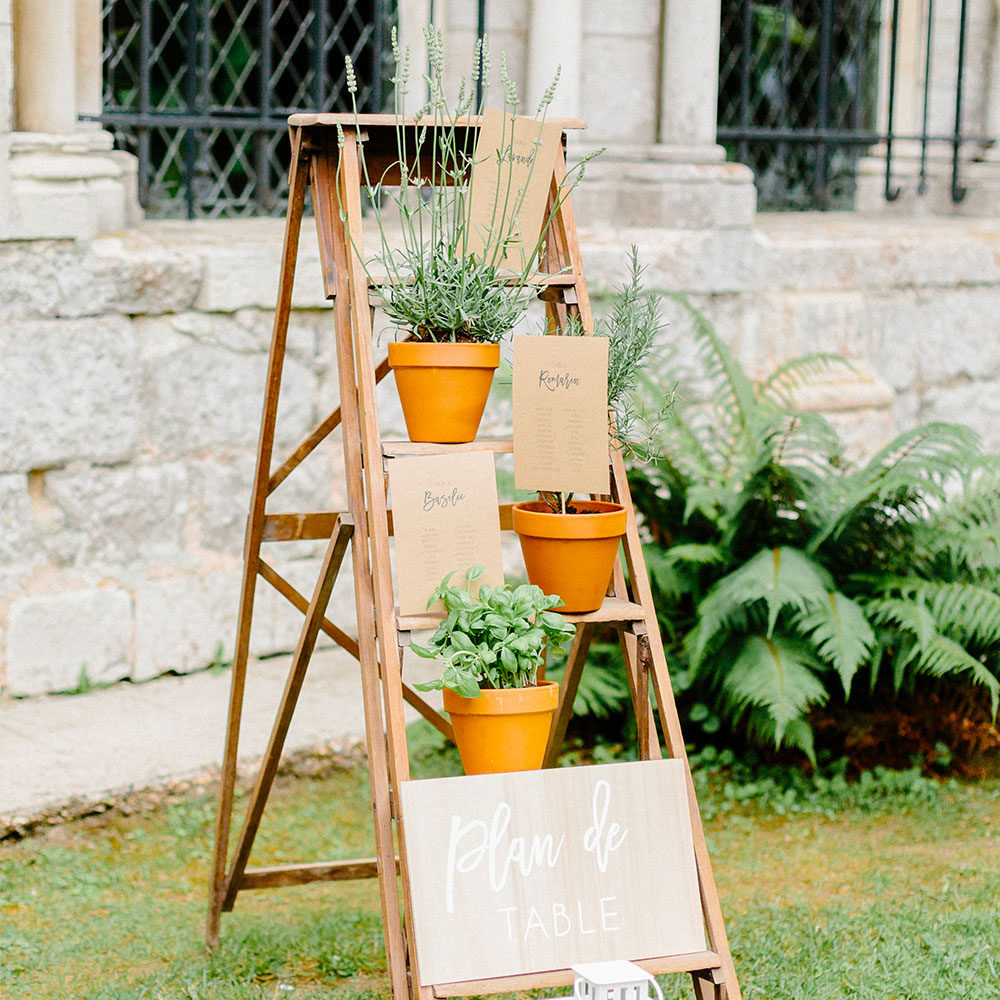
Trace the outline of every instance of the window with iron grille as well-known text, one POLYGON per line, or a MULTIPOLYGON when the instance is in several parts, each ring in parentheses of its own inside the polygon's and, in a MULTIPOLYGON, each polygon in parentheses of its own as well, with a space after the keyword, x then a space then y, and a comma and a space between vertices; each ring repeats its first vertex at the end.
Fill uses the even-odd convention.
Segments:
POLYGON ((211 217, 283 214, 287 192, 287 116, 294 112, 348 110, 344 57, 349 54, 357 67, 360 111, 382 111, 390 74, 389 36, 397 11, 392 0, 102 0, 104 109, 100 120, 115 136, 117 145, 137 155, 139 162, 139 197, 151 217, 211 217))
POLYGON ((718 135, 731 157, 747 164, 755 171, 760 209, 851 208, 857 161, 875 140, 882 0, 780 0, 764 3, 749 0, 722 0, 718 135))

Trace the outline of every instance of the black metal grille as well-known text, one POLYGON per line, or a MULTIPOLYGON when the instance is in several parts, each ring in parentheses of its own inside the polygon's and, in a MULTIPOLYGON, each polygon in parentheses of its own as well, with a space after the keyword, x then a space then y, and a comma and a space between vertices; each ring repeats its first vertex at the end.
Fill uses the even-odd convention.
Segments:
MULTIPOLYGON (((886 131, 879 131, 876 123, 882 0, 775 0, 766 4, 747 0, 722 0, 718 137, 732 157, 748 164, 755 172, 761 209, 852 208, 857 160, 876 142, 886 143, 885 195, 890 201, 900 193, 892 178, 893 141, 904 138, 918 141, 922 152, 917 193, 926 191, 928 144, 948 143, 953 147, 951 196, 957 203, 965 194, 959 180, 960 150, 964 143, 985 141, 984 137, 962 134, 962 90, 966 28, 966 0, 961 0, 955 65, 954 132, 931 135, 927 124, 931 74, 925 72, 923 129, 915 135, 895 135, 893 117, 896 54, 895 35, 900 0, 894 0, 890 10, 888 121, 886 131)), ((936 24, 934 0, 925 0, 923 26, 927 60, 934 47, 936 24)))
POLYGON ((115 134, 117 145, 138 155, 140 204, 154 217, 214 217, 283 213, 287 190, 287 115, 302 111, 348 110, 344 56, 349 54, 357 67, 359 110, 381 111, 387 87, 389 30, 395 18, 395 2, 381 0, 103 0, 104 125, 115 134))

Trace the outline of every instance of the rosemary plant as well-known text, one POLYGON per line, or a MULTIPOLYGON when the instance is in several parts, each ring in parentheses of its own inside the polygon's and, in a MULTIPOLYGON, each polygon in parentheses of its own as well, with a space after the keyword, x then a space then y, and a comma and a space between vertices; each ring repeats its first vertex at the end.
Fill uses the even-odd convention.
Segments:
MULTIPOLYGON (((594 335, 608 338, 608 405, 613 434, 618 445, 628 457, 643 463, 656 460, 657 455, 658 431, 675 399, 674 390, 663 390, 646 370, 653 358, 656 338, 665 325, 661 316, 661 305, 659 296, 644 293, 642 285, 643 268, 639 265, 637 247, 632 244, 629 255, 629 277, 614 298, 610 314, 596 321, 594 335)), ((566 513, 572 495, 544 491, 540 495, 554 511, 566 513)), ((563 330, 564 336, 580 336, 586 333, 578 316, 568 318, 563 330)))
MULTIPOLYGON (((363 192, 378 230, 379 250, 363 263, 370 279, 373 269, 386 272, 381 288, 384 311, 399 331, 409 332, 416 340, 498 342, 523 314, 531 297, 530 277, 536 270, 547 231, 558 207, 583 176, 586 163, 603 150, 588 153, 569 171, 537 237, 519 232, 516 221, 527 191, 522 187, 497 185, 484 251, 470 251, 470 210, 475 150, 470 146, 472 132, 465 127, 469 116, 483 114, 485 98, 476 99, 477 80, 486 95, 492 63, 485 39, 477 41, 471 79, 462 78, 454 105, 447 100, 444 87, 445 66, 442 34, 430 26, 425 30, 431 71, 420 79, 428 88, 429 98, 409 124, 403 109, 410 78, 410 50, 400 49, 394 28, 391 42, 394 59, 393 110, 396 124, 397 160, 382 176, 372 177, 361 146, 363 192), (510 246, 523 243, 526 236, 521 270, 513 272, 502 265, 510 246), (385 225, 386 212, 399 216, 401 245, 394 243, 385 225), (399 169, 399 186, 388 183, 388 175, 399 169)), ((500 74, 505 112, 515 115, 520 100, 502 55, 500 74)), ((542 127, 558 81, 558 72, 538 104, 539 146, 542 127)), ((355 118, 357 85, 353 65, 347 56, 347 86, 355 118)))

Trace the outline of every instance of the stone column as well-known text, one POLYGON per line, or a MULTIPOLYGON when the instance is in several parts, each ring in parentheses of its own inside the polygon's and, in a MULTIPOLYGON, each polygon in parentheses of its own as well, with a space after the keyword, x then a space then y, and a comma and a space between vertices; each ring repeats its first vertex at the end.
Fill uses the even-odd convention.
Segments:
POLYGON ((675 229, 724 230, 749 227, 755 217, 756 195, 751 171, 742 164, 725 162, 724 152, 716 141, 720 14, 720 0, 623 0, 600 5, 600 18, 585 18, 585 85, 583 117, 593 117, 593 132, 586 137, 591 144, 608 143, 608 152, 588 167, 587 183, 573 196, 582 222, 675 229), (592 63, 603 58, 607 64, 597 78, 592 63), (623 123, 630 123, 631 138, 624 138, 623 123), (653 45, 652 53, 642 47, 653 45))
POLYGON ((10 231, 10 188, 9 165, 10 134, 13 127, 13 37, 12 4, 11 0, 0 0, 0 240, 10 231))
POLYGON ((90 238, 102 232, 120 231, 138 217, 134 157, 112 149, 112 136, 93 123, 80 123, 79 114, 99 114, 101 107, 101 0, 14 0, 14 128, 10 136, 8 217, 2 235, 11 238, 90 238))
POLYGON ((699 159, 720 160, 725 156, 716 143, 721 0, 665 0, 662 16, 662 40, 663 65, 660 86, 660 110, 657 139, 663 144, 689 149, 692 156, 699 159))
POLYGON ((75 80, 76 98, 76 110, 79 115, 98 116, 103 108, 102 30, 100 12, 101 0, 75 0, 76 24, 75 80))
POLYGON ((525 113, 533 115, 545 91, 552 81, 558 67, 560 75, 554 99, 548 110, 549 117, 579 117, 581 113, 581 79, 583 24, 583 0, 532 0, 528 32, 527 79, 525 113))
POLYGON ((69 134, 76 129, 76 107, 75 74, 71 70, 76 60, 76 0, 15 0, 15 61, 16 117, 18 130, 29 132, 69 134))
POLYGON ((430 0, 411 0, 398 6, 398 41, 401 51, 409 49, 409 78, 408 93, 405 98, 403 111, 413 113, 421 107, 427 98, 427 87, 423 81, 423 76, 428 70, 428 54, 424 30, 430 22, 430 0))

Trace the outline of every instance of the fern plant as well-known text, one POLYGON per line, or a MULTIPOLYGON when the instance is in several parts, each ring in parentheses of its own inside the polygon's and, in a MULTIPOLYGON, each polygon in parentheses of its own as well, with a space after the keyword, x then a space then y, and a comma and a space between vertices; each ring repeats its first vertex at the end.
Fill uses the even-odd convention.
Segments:
POLYGON ((1000 685, 1000 458, 983 454, 970 428, 935 422, 904 433, 861 465, 848 461, 836 430, 820 415, 794 411, 793 390, 818 373, 847 363, 835 356, 815 354, 791 361, 758 385, 751 381, 702 314, 688 307, 708 389, 695 389, 682 371, 668 374, 680 389, 672 419, 661 427, 657 463, 631 473, 632 493, 651 539, 646 555, 677 687, 699 717, 720 720, 757 742, 797 747, 814 760, 814 740, 810 717, 833 698, 854 703, 931 684, 971 684, 996 718, 1000 685))

